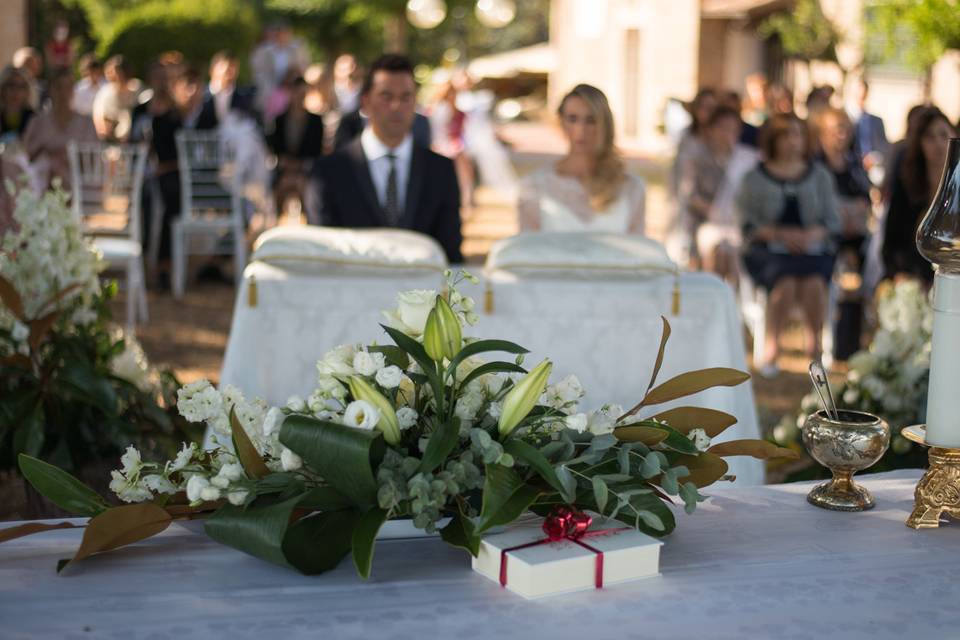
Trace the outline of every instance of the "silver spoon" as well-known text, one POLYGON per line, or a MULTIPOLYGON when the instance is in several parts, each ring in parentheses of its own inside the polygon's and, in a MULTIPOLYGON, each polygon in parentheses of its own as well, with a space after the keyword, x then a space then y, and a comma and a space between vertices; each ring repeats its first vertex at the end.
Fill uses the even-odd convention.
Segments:
POLYGON ((821 402, 828 417, 839 422, 839 417, 827 374, 822 364, 819 360, 811 361, 809 368, 809 373, 815 389, 820 397, 821 402))

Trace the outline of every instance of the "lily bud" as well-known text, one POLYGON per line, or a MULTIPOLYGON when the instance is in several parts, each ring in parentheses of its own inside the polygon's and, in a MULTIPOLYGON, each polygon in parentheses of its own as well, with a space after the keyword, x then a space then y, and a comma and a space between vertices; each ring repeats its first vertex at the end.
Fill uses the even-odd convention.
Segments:
POLYGON ((382 432, 387 443, 395 445, 400 442, 400 429, 395 410, 388 400, 366 381, 356 375, 349 378, 350 391, 355 400, 363 400, 373 405, 379 411, 380 416, 375 428, 382 432))
POLYGON ((441 363, 443 359, 452 360, 460 351, 462 344, 462 333, 461 326, 456 314, 445 299, 437 295, 436 303, 430 312, 425 325, 423 342, 425 350, 431 359, 441 363))
POLYGON ((512 432, 530 412, 536 404, 544 391, 552 369, 552 363, 548 360, 544 360, 515 385, 507 394, 503 401, 498 427, 501 436, 505 436, 512 432))

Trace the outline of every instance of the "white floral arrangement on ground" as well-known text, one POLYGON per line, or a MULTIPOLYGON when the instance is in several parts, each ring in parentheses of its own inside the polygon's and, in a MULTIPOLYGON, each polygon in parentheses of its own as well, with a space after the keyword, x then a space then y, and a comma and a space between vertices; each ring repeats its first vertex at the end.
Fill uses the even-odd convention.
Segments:
POLYGON ((483 532, 510 523, 528 510, 544 516, 563 504, 599 514, 660 537, 674 529, 673 496, 691 513, 704 498, 698 490, 726 476, 725 456, 792 457, 796 454, 762 441, 745 440, 714 444, 710 441, 736 422, 735 416, 702 407, 678 407, 641 417, 651 407, 716 386, 735 386, 750 376, 725 367, 689 372, 655 385, 671 329, 667 322, 645 397, 628 412, 613 404, 585 413, 578 407, 584 391, 574 375, 550 385, 551 362, 545 359, 530 370, 523 368, 524 348, 508 341, 464 338, 463 334, 477 319, 473 301, 456 290, 458 283, 473 276, 447 272, 447 291, 404 291, 382 327, 393 344, 340 346, 325 354, 318 364, 317 387, 307 398, 291 397, 285 407, 270 407, 230 386, 219 391, 203 379, 180 389, 177 408, 188 421, 208 425, 220 447, 208 452, 188 443, 172 461, 146 462, 134 447, 127 449, 112 477, 111 488, 126 505, 113 507, 61 471, 24 455, 19 462, 24 475, 50 499, 92 517, 75 560, 108 547, 119 538, 128 543, 157 533, 175 518, 206 516, 205 530, 212 538, 263 559, 311 574, 329 570, 351 552, 359 575, 369 576, 376 533, 386 520, 403 518, 476 556, 483 532), (507 353, 511 359, 487 361, 480 354, 507 353))
MULTIPOLYGON (((834 392, 839 407, 871 413, 883 417, 895 430, 888 456, 901 456, 913 450, 911 443, 899 435, 899 428, 924 422, 929 371, 933 317, 929 294, 918 281, 907 280, 883 286, 877 293, 878 329, 869 347, 854 354, 848 361, 849 369, 843 382, 834 392)), ((774 430, 774 439, 783 446, 800 447, 800 430, 807 416, 820 408, 816 393, 812 391, 801 400, 800 414, 787 416, 774 430)))

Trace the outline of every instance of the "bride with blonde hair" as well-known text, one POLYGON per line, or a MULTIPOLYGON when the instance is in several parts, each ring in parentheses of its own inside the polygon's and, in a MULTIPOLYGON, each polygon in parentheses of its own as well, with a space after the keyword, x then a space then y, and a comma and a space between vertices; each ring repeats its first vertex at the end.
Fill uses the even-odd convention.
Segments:
POLYGON ((569 145, 567 154, 557 162, 535 171, 521 180, 518 207, 520 231, 598 231, 643 234, 645 221, 645 185, 642 179, 627 172, 623 160, 614 144, 615 136, 613 117, 606 97, 598 88, 585 84, 579 84, 563 97, 558 110, 561 127, 569 145))

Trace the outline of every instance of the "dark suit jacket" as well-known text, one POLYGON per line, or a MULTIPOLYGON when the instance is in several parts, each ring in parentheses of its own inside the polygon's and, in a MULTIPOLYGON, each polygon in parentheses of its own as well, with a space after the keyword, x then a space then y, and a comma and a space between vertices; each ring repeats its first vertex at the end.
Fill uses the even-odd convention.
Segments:
MULTIPOLYGON (((321 158, 315 165, 311 180, 308 208, 311 223, 339 227, 388 227, 387 217, 379 203, 359 137, 342 150, 321 158)), ((444 249, 451 264, 462 263, 459 189, 452 161, 425 148, 413 145, 405 205, 398 227, 424 233, 433 237, 444 249)))
POLYGON ((272 131, 267 136, 268 145, 277 156, 287 155, 302 159, 314 159, 322 155, 324 128, 322 116, 308 112, 303 131, 298 146, 292 149, 287 147, 287 123, 289 111, 286 111, 275 118, 272 131))
MULTIPOLYGON (((334 137, 334 150, 339 151, 359 137, 366 125, 366 118, 361 115, 358 109, 343 116, 340 121, 334 137)), ((429 119, 417 112, 411 129, 414 145, 429 149, 432 143, 432 134, 429 119)))

